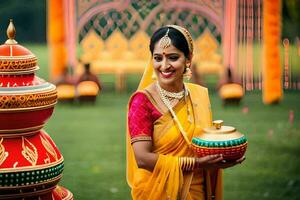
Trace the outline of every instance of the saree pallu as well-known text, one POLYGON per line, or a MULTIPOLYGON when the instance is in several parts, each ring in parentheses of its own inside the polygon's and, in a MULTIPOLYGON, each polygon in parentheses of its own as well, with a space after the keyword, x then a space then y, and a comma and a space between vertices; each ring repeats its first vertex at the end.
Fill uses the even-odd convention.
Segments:
MULTIPOLYGON (((183 172, 179 166, 178 157, 184 156, 189 157, 195 156, 193 152, 184 139, 172 117, 170 112, 163 113, 156 100, 158 98, 151 95, 145 88, 144 92, 152 103, 163 115, 154 122, 154 127, 152 140, 153 144, 153 152, 159 155, 158 160, 152 172, 137 167, 132 147, 130 143, 130 136, 127 132, 127 180, 132 190, 132 198, 135 200, 157 200, 166 199, 175 200, 179 199, 196 200, 211 200, 213 195, 218 200, 222 200, 222 191, 221 174, 220 170, 214 172, 200 169, 197 169, 192 172, 183 172)), ((211 126, 211 115, 210 104, 207 89, 197 85, 191 84, 186 84, 190 94, 186 100, 182 99, 173 109, 187 134, 190 141, 194 137, 202 133, 204 127, 211 126), (188 115, 193 117, 193 124, 188 121, 188 115)))

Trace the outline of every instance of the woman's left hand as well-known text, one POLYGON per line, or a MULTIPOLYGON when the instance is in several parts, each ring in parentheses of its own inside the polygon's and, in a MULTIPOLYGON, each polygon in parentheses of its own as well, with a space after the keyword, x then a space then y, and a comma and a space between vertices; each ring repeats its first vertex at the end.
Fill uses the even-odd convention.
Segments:
POLYGON ((238 164, 241 164, 246 158, 244 155, 243 157, 237 160, 231 161, 222 160, 222 161, 216 164, 218 167, 219 168, 225 169, 226 168, 232 167, 238 164))

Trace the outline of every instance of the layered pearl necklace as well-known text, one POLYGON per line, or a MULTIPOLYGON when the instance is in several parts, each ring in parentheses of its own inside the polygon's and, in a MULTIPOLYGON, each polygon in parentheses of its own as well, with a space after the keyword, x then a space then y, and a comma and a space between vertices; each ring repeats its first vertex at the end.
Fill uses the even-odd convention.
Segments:
MULTIPOLYGON (((161 87, 157 81, 156 84, 156 85, 160 95, 161 99, 170 112, 173 118, 177 124, 179 129, 183 136, 189 146, 191 145, 191 143, 187 136, 187 134, 183 128, 176 114, 173 109, 170 101, 169 98, 174 98, 179 100, 185 97, 185 100, 187 104, 187 99, 186 99, 189 94, 189 93, 185 86, 184 87, 183 91, 176 93, 171 92, 167 91, 162 88, 161 87)), ((187 110, 188 114, 188 120, 191 124, 192 122, 192 120, 190 114, 190 110, 188 106, 187 110)))

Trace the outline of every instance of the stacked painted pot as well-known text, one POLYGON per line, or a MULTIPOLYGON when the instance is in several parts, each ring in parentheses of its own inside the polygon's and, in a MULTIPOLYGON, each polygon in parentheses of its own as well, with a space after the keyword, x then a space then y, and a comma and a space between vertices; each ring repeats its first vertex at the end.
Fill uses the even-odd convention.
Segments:
POLYGON ((223 120, 215 120, 212 127, 204 128, 204 133, 192 139, 192 146, 196 154, 200 157, 216 154, 222 154, 225 160, 236 160, 240 158, 245 154, 247 147, 248 143, 246 137, 241 133, 237 131, 234 127, 228 126, 223 126, 223 120))
POLYGON ((14 40, 15 34, 15 29, 11 20, 7 30, 8 40, 2 45, 0 45, 0 199, 35 199, 52 200, 73 199, 73 194, 66 189, 57 185, 61 178, 64 166, 64 162, 63 158, 55 144, 47 133, 42 129, 46 122, 52 114, 55 105, 57 101, 57 96, 56 87, 40 78, 34 75, 38 69, 36 56, 26 48, 20 45, 14 40))

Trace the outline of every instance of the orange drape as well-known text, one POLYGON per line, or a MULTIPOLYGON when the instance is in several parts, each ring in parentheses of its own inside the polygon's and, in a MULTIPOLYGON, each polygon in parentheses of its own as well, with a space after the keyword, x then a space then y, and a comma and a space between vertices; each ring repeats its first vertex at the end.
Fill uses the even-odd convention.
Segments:
POLYGON ((263 36, 264 40, 263 44, 264 46, 264 55, 263 76, 263 102, 266 104, 270 104, 278 102, 282 96, 282 87, 280 57, 280 48, 281 22, 281 4, 280 0, 265 0, 263 6, 264 6, 263 11, 263 27, 264 31, 263 36))
POLYGON ((55 80, 58 76, 62 74, 66 65, 67 61, 66 56, 67 58, 65 43, 66 38, 65 34, 64 15, 63 4, 63 0, 48 0, 48 24, 47 22, 48 30, 48 35, 47 35, 49 51, 49 58, 50 78, 51 80, 55 80))

